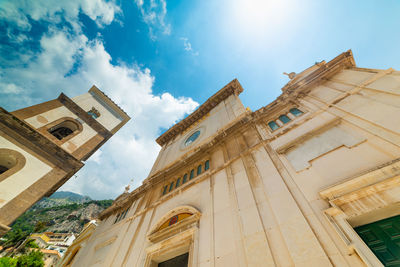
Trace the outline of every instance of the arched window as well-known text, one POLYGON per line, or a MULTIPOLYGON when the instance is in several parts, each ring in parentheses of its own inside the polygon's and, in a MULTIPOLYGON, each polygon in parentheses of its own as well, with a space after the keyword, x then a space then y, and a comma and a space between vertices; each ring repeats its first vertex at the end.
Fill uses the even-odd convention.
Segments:
POLYGON ((173 188, 174 186, 174 182, 171 182, 169 189, 169 193, 173 188))
POLYGON ((200 175, 202 171, 202 165, 199 165, 197 168, 197 175, 200 175))
POLYGON ((284 124, 285 124, 291 121, 291 119, 286 115, 281 115, 280 117, 279 115, 279 120, 284 124))
POLYGON ((58 128, 51 130, 50 133, 58 139, 61 140, 65 137, 73 133, 73 132, 70 128, 66 127, 58 127, 58 128))
POLYGON ((0 182, 23 168, 26 162, 26 160, 24 156, 20 153, 14 150, 2 148, 0 148, 0 182))
POLYGON ((270 121, 268 124, 271 130, 273 131, 279 128, 279 125, 274 121, 270 121))
POLYGON ((178 178, 176 182, 176 184, 175 188, 179 187, 181 179, 182 178, 178 178))
POLYGON ((194 170, 191 170, 190 173, 190 180, 194 178, 194 170))
POLYGON ((184 174, 182 184, 186 183, 187 179, 187 174, 184 174))
POLYGON ((67 119, 48 129, 49 134, 50 133, 59 140, 61 140, 79 130, 80 130, 81 126, 80 128, 79 125, 75 120, 67 119))
POLYGON ((114 224, 117 222, 121 214, 119 213, 116 217, 115 222, 114 220, 114 224))
POLYGON ((297 117, 298 116, 302 115, 303 113, 302 111, 296 108, 291 108, 289 112, 295 116, 297 117))
POLYGON ((209 168, 209 161, 208 159, 205 163, 204 171, 205 170, 206 172, 209 168))
POLYGON ((163 190, 163 195, 165 195, 167 193, 168 185, 166 185, 163 190))

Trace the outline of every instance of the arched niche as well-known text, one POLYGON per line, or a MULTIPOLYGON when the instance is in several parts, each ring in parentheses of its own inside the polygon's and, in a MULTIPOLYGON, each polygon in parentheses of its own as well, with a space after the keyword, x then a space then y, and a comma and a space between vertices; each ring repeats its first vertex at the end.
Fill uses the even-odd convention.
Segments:
POLYGON ((190 228, 198 225, 198 222, 201 216, 201 212, 195 208, 191 206, 181 206, 171 210, 160 218, 151 228, 147 235, 148 239, 152 242, 157 242, 164 239, 168 238, 178 233, 190 228))
POLYGON ((24 167, 26 163, 26 159, 25 158, 20 152, 13 150, 4 148, 0 148, 0 182, 4 180, 10 176, 14 174, 20 170, 24 167))
POLYGON ((69 140, 81 132, 82 132, 83 128, 82 124, 77 120, 70 117, 63 117, 44 126, 37 130, 47 137, 55 143, 60 145, 69 140))

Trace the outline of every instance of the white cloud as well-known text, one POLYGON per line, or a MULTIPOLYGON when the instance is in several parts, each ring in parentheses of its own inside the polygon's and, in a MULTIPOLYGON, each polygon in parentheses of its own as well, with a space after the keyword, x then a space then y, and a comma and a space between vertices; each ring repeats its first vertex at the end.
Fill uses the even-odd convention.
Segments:
MULTIPOLYGON (((160 147, 154 141, 159 135, 160 127, 167 128, 197 107, 198 104, 189 98, 181 97, 177 98, 168 93, 160 95, 155 95, 152 90, 155 78, 149 69, 121 63, 115 65, 111 63, 111 56, 105 49, 101 39, 89 40, 79 28, 79 20, 70 15, 71 22, 78 27, 72 32, 66 29, 50 25, 49 30, 41 37, 39 44, 41 49, 26 57, 22 57, 25 61, 21 64, 0 67, 0 105, 7 106, 11 102, 15 106, 22 107, 42 102, 57 97, 61 91, 72 97, 86 92, 94 83, 123 108, 133 118, 96 153, 87 161, 85 166, 78 173, 76 178, 72 178, 63 186, 61 190, 69 190, 87 195, 96 198, 114 198, 121 193, 130 180, 134 177, 134 187, 139 186, 142 180, 147 176, 160 147)), ((107 4, 97 1, 86 6, 81 4, 82 11, 87 13, 89 17, 106 25, 111 22, 116 11, 108 12, 98 11, 107 4)), ((45 10, 37 11, 36 19, 41 20, 43 15, 49 21, 56 21, 58 7, 51 7, 49 13, 45 10), (50 16, 52 12, 54 17, 50 16)), ((20 20, 15 27, 27 26, 20 20)))
POLYGON ((198 51, 194 51, 191 44, 188 39, 189 38, 183 37, 179 38, 182 40, 183 40, 184 50, 189 52, 196 56, 200 55, 198 51))
POLYGON ((104 26, 110 24, 114 19, 115 15, 121 12, 120 8, 112 1, 106 2, 102 0, 70 0, 66 1, 50 0, 21 1, 15 0, 3 0, 0 6, 0 19, 6 20, 19 28, 20 30, 29 31, 32 26, 28 18, 29 18, 35 21, 44 21, 54 23, 59 23, 64 20, 70 23, 75 30, 80 30, 80 24, 77 19, 80 12, 84 13, 97 23, 98 26, 104 26))
POLYGON ((21 87, 18 86, 13 83, 0 83, 0 87, 2 90, 4 94, 18 94, 22 92, 23 91, 21 87))
POLYGON ((166 23, 165 19, 167 12, 167 5, 165 0, 135 0, 135 2, 140 11, 142 15, 143 21, 148 25, 149 29, 150 38, 154 40, 157 38, 157 35, 160 31, 162 34, 169 35, 171 32, 171 28, 170 24, 166 23))

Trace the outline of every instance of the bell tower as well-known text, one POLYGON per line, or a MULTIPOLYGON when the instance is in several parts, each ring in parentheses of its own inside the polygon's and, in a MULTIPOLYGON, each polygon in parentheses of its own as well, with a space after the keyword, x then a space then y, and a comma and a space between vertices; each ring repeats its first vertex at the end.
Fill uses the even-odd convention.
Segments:
POLYGON ((122 127, 130 118, 123 110, 94 85, 87 93, 71 98, 62 93, 57 99, 11 112, 0 107, 0 236, 9 230, 9 225, 32 205, 43 197, 51 195, 84 165, 82 161, 86 160, 122 127))

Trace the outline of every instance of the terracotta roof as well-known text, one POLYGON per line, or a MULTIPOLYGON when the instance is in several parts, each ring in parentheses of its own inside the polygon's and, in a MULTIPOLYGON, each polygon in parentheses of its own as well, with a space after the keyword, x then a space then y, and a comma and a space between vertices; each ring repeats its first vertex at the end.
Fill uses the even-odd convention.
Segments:
POLYGON ((45 254, 54 254, 59 256, 60 258, 61 256, 61 255, 58 251, 54 250, 45 249, 41 249, 40 251, 45 254))
POLYGON ((204 116, 213 108, 228 97, 233 94, 239 95, 243 90, 242 86, 236 78, 229 83, 212 96, 197 109, 187 117, 176 124, 166 131, 166 132, 156 139, 157 143, 162 146, 170 140, 185 130, 193 124, 204 116))

